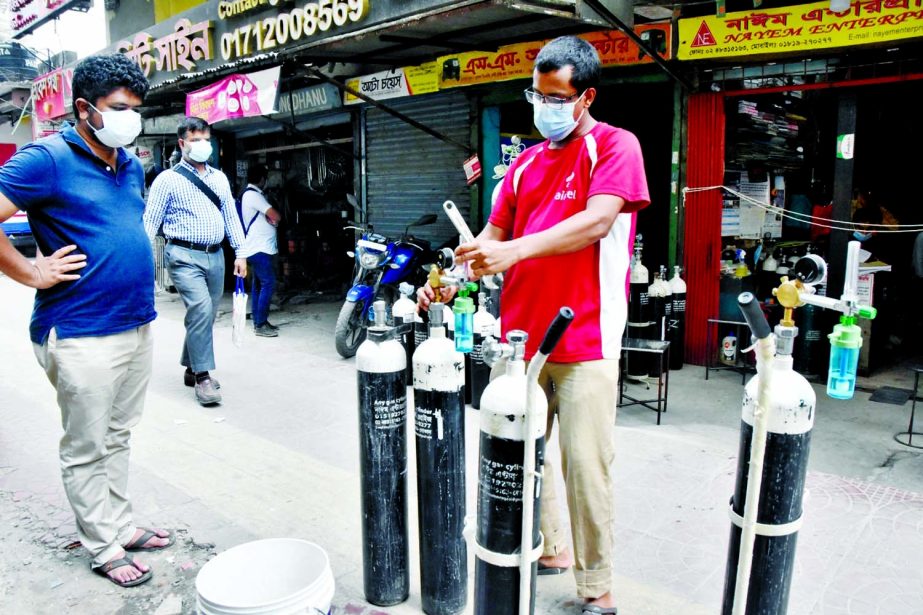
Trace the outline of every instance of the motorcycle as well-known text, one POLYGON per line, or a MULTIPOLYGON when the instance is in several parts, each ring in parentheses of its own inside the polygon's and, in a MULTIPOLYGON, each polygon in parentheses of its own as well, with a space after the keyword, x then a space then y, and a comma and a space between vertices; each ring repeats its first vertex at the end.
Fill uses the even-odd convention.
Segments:
POLYGON ((437 219, 436 214, 426 214, 406 226, 403 235, 398 240, 390 240, 384 236, 374 232, 371 226, 364 227, 353 225, 345 228, 354 230, 359 238, 356 242, 356 249, 346 253, 355 260, 353 282, 338 316, 335 328, 335 340, 337 352, 346 359, 354 356, 360 344, 365 340, 367 327, 373 319, 370 313, 373 302, 378 298, 384 299, 389 306, 398 298, 398 287, 401 282, 410 282, 417 288, 425 282, 425 266, 452 257, 440 256, 440 252, 432 249, 428 241, 410 235, 410 228, 433 224, 437 219))

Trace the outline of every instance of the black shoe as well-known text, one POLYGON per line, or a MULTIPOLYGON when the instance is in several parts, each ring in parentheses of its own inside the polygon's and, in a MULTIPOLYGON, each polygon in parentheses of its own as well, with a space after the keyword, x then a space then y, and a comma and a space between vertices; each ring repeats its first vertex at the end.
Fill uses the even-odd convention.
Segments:
POLYGON ((267 327, 272 330, 278 331, 279 327, 272 324, 267 320, 264 324, 265 327, 267 327))
POLYGON ((274 328, 270 328, 267 324, 265 324, 254 328, 254 332, 256 336, 267 337, 276 337, 279 335, 278 330, 274 328))

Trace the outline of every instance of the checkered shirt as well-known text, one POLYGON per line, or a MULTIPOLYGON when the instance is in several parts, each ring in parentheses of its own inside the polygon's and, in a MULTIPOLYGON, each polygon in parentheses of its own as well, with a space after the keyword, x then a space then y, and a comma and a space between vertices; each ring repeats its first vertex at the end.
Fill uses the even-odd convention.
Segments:
MULTIPOLYGON (((168 239, 177 239, 200 244, 210 245, 219 244, 227 234, 233 249, 239 254, 244 242, 244 233, 238 216, 229 182, 224 173, 206 164, 204 174, 199 174, 200 179, 220 197, 222 206, 220 211, 201 190, 186 177, 173 170, 166 170, 158 175, 151 186, 144 215, 145 230, 152 240, 162 226, 164 236, 168 239)), ((194 172, 199 173, 184 158, 179 164, 194 172)))

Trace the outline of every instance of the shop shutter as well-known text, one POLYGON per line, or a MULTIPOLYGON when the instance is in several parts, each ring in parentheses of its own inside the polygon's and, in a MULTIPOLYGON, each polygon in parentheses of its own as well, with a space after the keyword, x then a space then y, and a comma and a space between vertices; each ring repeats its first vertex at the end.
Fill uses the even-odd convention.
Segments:
MULTIPOLYGON (((466 219, 470 221, 470 195, 462 165, 469 154, 459 148, 434 137, 377 108, 369 108, 367 115, 367 180, 368 218, 376 231, 390 238, 399 237, 407 224, 425 213, 436 213, 439 218, 436 224, 413 229, 415 236, 432 241, 434 248, 458 235, 441 208, 444 201, 453 200, 466 219)), ((459 143, 470 143, 471 115, 469 100, 462 94, 414 97, 399 101, 390 100, 384 101, 388 106, 459 143)))
MULTIPOLYGON (((685 263, 685 279, 687 286, 685 362, 701 365, 705 364, 706 354, 707 319, 718 316, 720 271, 722 195, 720 189, 687 194, 685 201, 684 219, 685 223, 684 245, 685 263)), ((692 188, 722 185, 724 172, 725 117, 723 95, 715 93, 694 94, 689 97, 688 120, 687 185, 692 188)), ((714 342, 710 348, 718 348, 714 342)))

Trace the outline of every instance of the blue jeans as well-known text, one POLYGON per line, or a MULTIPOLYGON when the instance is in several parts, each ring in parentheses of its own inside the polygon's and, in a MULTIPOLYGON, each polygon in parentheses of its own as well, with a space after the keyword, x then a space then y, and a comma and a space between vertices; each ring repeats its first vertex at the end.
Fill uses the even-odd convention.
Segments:
POLYGON ((215 369, 213 343, 213 327, 220 300, 223 294, 225 265, 223 251, 208 253, 167 243, 164 254, 170 276, 186 307, 185 325, 186 333, 181 359, 181 364, 196 373, 215 369))
POLYGON ((275 277, 273 263, 273 255, 265 253, 257 253, 250 256, 248 260, 254 274, 251 293, 252 305, 252 318, 254 327, 260 327, 268 321, 271 299, 274 291, 275 283, 275 277))

